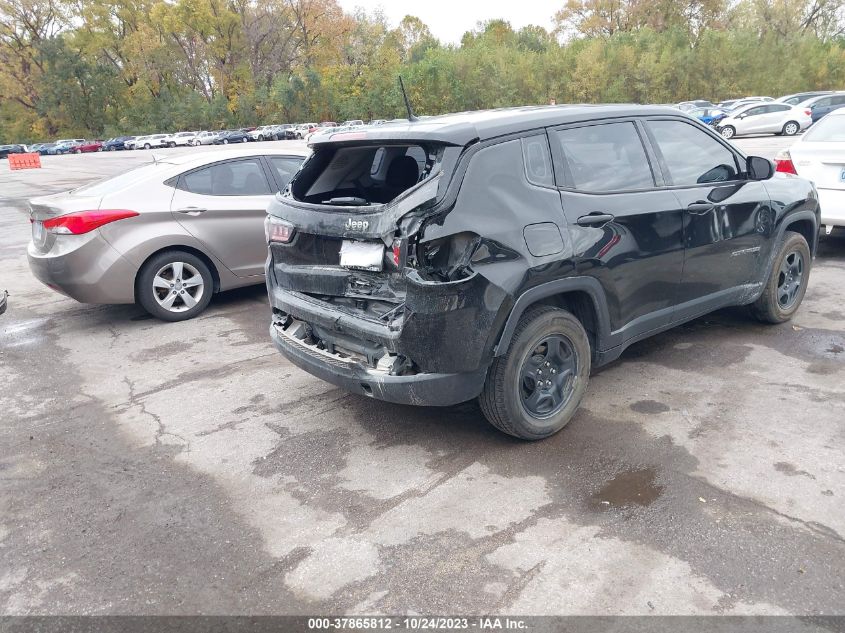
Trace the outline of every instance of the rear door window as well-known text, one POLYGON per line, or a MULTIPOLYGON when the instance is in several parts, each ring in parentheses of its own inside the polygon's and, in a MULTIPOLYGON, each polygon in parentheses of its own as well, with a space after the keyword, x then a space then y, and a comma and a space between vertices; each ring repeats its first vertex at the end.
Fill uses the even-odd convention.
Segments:
POLYGON ((655 141, 657 149, 668 171, 666 175, 669 184, 684 186, 732 180, 737 179, 739 171, 734 153, 704 131, 683 121, 653 120, 646 123, 655 141))
POLYGON ((563 186, 587 192, 605 192, 644 189, 654 187, 655 183, 648 158, 637 130, 633 122, 618 122, 555 130, 552 134, 553 142, 558 142, 563 160, 563 186))
POLYGON ((267 195, 271 194, 271 188, 258 158, 249 158, 218 163, 183 174, 179 181, 178 188, 201 195, 228 196, 240 196, 267 195))

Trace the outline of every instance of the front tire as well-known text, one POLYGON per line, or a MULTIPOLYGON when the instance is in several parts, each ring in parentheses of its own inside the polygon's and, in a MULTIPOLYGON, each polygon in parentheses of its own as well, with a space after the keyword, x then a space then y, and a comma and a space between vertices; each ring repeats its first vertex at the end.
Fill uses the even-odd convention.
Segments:
POLYGON ((586 391, 591 369, 591 348, 586 332, 580 322, 569 312, 549 306, 535 306, 527 310, 520 318, 509 349, 505 355, 495 358, 491 366, 479 400, 482 411, 490 423, 503 432, 525 440, 537 440, 546 438, 561 430, 572 418, 586 391))
POLYGON ((154 256, 143 265, 136 279, 136 296, 139 304, 149 313, 160 320, 172 322, 192 319, 202 312, 209 304, 213 290, 213 276, 208 266, 200 257, 188 252, 177 250, 169 250, 154 256))
POLYGON ((798 123, 793 121, 788 121, 784 126, 782 130, 782 134, 788 136, 794 136, 800 131, 800 127, 798 123))
POLYGON ((736 133, 735 127, 730 126, 724 126, 720 131, 721 136, 726 139, 730 139, 734 137, 736 133))
POLYGON ((780 248, 774 262, 762 294, 749 308, 755 318, 763 322, 777 324, 791 319, 801 304, 807 287, 812 260, 809 246, 803 235, 792 231, 786 231, 780 248))

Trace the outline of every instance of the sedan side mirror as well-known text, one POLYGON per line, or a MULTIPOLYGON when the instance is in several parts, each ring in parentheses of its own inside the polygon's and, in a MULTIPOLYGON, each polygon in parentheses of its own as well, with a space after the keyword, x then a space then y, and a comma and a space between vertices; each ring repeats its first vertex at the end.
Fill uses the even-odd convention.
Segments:
POLYGON ((775 172, 775 167, 773 162, 766 158, 755 156, 749 156, 746 160, 746 169, 749 179, 754 180, 766 180, 772 178, 775 172))

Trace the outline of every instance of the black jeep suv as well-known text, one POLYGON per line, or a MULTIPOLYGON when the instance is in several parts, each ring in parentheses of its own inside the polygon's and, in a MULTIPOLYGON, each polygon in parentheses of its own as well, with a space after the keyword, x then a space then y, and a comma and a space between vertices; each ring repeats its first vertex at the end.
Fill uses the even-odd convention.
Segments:
POLYGON ((803 299, 817 242, 820 212, 814 185, 800 178, 774 175, 771 161, 744 155, 706 127, 670 107, 611 105, 519 108, 458 114, 315 137, 312 153, 288 187, 269 207, 267 281, 273 312, 271 334, 276 345, 296 366, 353 392, 393 402, 423 405, 450 405, 478 397, 487 420, 503 431, 527 440, 547 437, 567 424, 585 393, 591 369, 616 359, 631 343, 724 306, 747 305, 754 316, 772 324, 790 319, 803 299))

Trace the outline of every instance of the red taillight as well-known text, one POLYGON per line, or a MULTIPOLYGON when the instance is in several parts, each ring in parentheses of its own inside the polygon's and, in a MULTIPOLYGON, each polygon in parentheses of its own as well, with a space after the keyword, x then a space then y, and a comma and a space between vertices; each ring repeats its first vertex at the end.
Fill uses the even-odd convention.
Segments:
POLYGON ((42 227, 55 234, 70 234, 77 235, 89 232, 111 222, 132 217, 139 216, 138 212, 129 210, 116 209, 112 210, 96 210, 76 212, 45 220, 42 227))
POLYGON ((791 159, 791 156, 788 150, 782 150, 775 158, 776 172, 792 174, 797 176, 797 171, 791 159))
POLYGON ((272 216, 268 216, 265 220, 265 235, 268 243, 276 242, 285 244, 290 242, 293 238, 295 231, 295 227, 288 223, 278 219, 272 216))
POLYGON ((398 238, 393 240, 392 247, 392 257, 394 265, 398 268, 401 263, 401 239, 398 238))
POLYGON ((805 109, 804 112, 807 116, 811 116, 812 115, 812 111, 809 109, 805 109))

